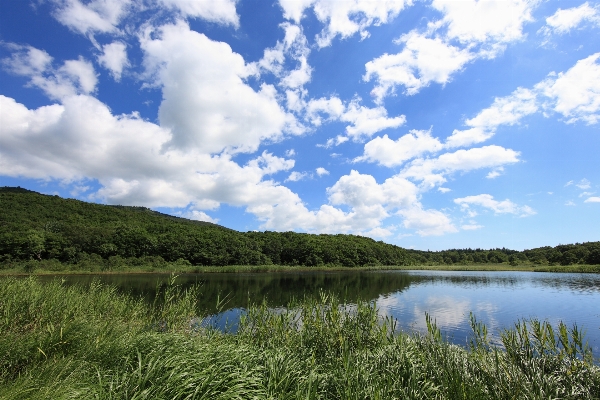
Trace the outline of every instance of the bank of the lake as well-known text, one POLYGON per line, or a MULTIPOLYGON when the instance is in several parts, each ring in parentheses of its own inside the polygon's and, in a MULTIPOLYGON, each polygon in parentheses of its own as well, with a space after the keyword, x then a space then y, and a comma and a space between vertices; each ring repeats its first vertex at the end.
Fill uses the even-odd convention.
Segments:
POLYGON ((414 270, 453 271, 514 271, 537 272, 578 273, 600 273, 600 265, 552 265, 520 264, 512 265, 507 263, 485 264, 461 264, 411 265, 386 265, 347 267, 339 266, 316 266, 312 267, 304 266, 274 265, 241 265, 219 266, 194 266, 177 263, 167 263, 158 267, 152 264, 144 265, 123 265, 117 268, 106 269, 104 265, 88 265, 88 269, 82 269, 78 266, 62 263, 56 263, 40 261, 28 261, 26 262, 15 262, 0 271, 0 276, 23 275, 67 275, 72 274, 77 275, 94 274, 138 274, 145 273, 156 274, 161 273, 168 274, 175 273, 179 274, 196 273, 258 273, 281 272, 320 271, 374 271, 397 270, 405 271, 414 270))
POLYGON ((592 399, 600 397, 600 371, 581 342, 580 330, 530 321, 504 333, 502 339, 505 351, 490 346, 484 326, 474 320, 471 346, 467 349, 446 343, 432 320, 428 320, 427 335, 393 334, 392 320, 381 320, 372 303, 364 302, 343 306, 336 297, 323 294, 296 302, 286 312, 258 305, 250 307, 236 334, 227 334, 204 328, 196 306, 197 288, 183 289, 172 284, 165 286, 150 303, 120 293, 112 287, 99 284, 66 286, 58 280, 43 283, 34 277, 24 279, 0 278, 0 380, 0 398, 13 399, 100 398, 194 398, 229 399, 236 398, 277 399, 428 398, 451 399, 462 398, 485 399, 540 398, 592 399))

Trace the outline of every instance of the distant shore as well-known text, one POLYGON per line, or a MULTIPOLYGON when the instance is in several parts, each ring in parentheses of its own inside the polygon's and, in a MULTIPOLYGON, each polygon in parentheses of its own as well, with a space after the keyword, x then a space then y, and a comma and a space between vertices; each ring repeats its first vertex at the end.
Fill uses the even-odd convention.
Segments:
POLYGON ((99 268, 87 270, 73 269, 68 265, 64 265, 59 269, 47 269, 41 268, 26 272, 20 265, 14 268, 0 269, 0 276, 53 275, 110 275, 133 274, 166 274, 177 273, 181 274, 198 273, 266 273, 289 272, 332 272, 336 271, 355 272, 396 270, 407 271, 414 270, 449 271, 489 271, 549 272, 564 273, 600 273, 600 265, 575 265, 561 266, 524 264, 514 265, 504 263, 500 264, 437 265, 382 266, 345 267, 341 266, 319 266, 315 267, 299 266, 269 265, 253 266, 249 265, 229 266, 193 266, 169 265, 163 269, 152 266, 125 266, 121 268, 108 270, 99 268))

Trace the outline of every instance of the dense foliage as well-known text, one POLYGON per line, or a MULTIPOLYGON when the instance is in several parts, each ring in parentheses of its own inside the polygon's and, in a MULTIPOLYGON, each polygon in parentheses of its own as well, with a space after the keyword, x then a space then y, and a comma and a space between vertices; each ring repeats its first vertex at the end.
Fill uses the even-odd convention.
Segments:
POLYGON ((562 324, 556 328, 535 320, 521 322, 501 334, 504 351, 490 345, 486 328, 472 317, 473 338, 468 349, 446 343, 431 319, 426 317, 429 335, 423 336, 395 332, 393 320, 381 320, 374 304, 366 302, 346 304, 326 294, 305 298, 283 310, 270 308, 265 305, 250 307, 236 335, 205 329, 197 311, 198 287, 184 291, 172 282, 160 290, 155 301, 146 302, 120 294, 113 288, 95 283, 89 286, 66 286, 57 280, 44 285, 35 279, 0 278, 0 373, 0 399, 369 399, 597 399, 600 395, 600 372, 576 327, 569 329, 562 324))
POLYGON ((239 232, 211 223, 189 220, 159 213, 143 207, 109 206, 45 195, 19 188, 0 187, 0 262, 5 268, 15 262, 37 261, 58 269, 70 264, 77 269, 117 269, 123 265, 154 265, 159 269, 167 263, 179 263, 183 265, 263 265, 344 266, 348 267, 372 265, 422 265, 504 263, 518 264, 527 262, 543 265, 600 264, 600 242, 545 247, 520 252, 506 249, 476 250, 468 249, 433 252, 409 250, 364 237, 352 235, 320 235, 289 232, 239 232))

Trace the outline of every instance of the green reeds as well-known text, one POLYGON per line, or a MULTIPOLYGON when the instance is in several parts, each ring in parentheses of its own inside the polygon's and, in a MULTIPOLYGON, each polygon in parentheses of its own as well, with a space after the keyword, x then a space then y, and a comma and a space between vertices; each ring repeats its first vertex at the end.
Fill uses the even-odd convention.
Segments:
POLYGON ((174 278, 159 290, 156 301, 150 304, 116 292, 114 288, 95 283, 88 287, 66 286, 59 281, 43 284, 33 279, 0 279, 0 398, 7 399, 293 399, 587 399, 600 398, 600 372, 584 342, 582 332, 576 327, 569 328, 562 324, 555 328, 546 322, 534 320, 518 322, 515 327, 500 334, 504 348, 490 345, 486 327, 472 317, 473 338, 468 349, 453 345, 444 340, 434 321, 427 315, 428 335, 398 333, 392 319, 382 319, 374 303, 347 304, 328 294, 298 300, 285 309, 274 309, 265 304, 250 307, 240 323, 236 335, 189 326, 198 314, 195 300, 201 287, 185 291, 178 287, 174 278))

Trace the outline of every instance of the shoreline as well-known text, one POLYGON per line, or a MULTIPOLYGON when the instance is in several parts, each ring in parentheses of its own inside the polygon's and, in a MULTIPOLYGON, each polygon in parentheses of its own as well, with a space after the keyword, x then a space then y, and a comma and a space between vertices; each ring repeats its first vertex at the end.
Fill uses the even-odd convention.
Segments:
POLYGON ((303 272, 357 272, 380 271, 432 271, 499 272, 544 272, 567 273, 600 273, 600 265, 584 265, 550 266, 529 265, 525 264, 513 266, 506 264, 469 264, 465 265, 421 265, 399 266, 327 267, 285 266, 280 265, 274 266, 250 266, 246 265, 220 266, 205 266, 177 268, 177 266, 164 268, 150 267, 138 267, 110 270, 51 270, 41 269, 30 272, 25 272, 20 268, 0 270, 0 276, 32 276, 87 275, 122 275, 145 274, 196 274, 215 273, 219 274, 236 273, 270 273, 303 272))

